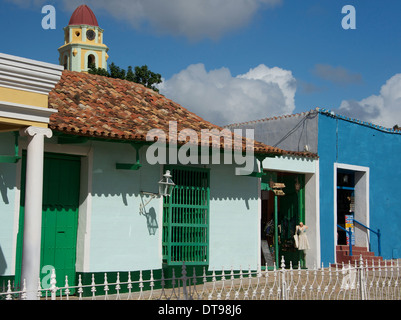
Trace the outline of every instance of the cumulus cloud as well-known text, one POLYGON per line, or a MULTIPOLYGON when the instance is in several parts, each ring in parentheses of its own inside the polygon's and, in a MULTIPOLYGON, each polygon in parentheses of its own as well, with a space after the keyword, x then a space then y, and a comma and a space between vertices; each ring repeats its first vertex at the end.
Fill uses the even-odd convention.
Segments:
MULTIPOLYGON (((192 40, 197 40, 203 38, 208 38, 217 39, 228 32, 242 27, 248 24, 257 11, 275 6, 281 4, 283 0, 168 0, 88 0, 84 1, 80 0, 59 0, 63 8, 71 12, 79 5, 84 2, 96 12, 101 9, 107 12, 118 20, 126 21, 135 28, 140 28, 144 26, 150 26, 151 30, 157 33, 177 35, 186 37, 192 40)), ((26 6, 31 4, 36 5, 43 4, 44 0, 7 0, 7 1, 26 6)))
POLYGON ((322 79, 338 84, 342 85, 353 84, 358 84, 362 82, 362 76, 357 73, 353 73, 341 66, 336 67, 326 64, 316 64, 313 70, 313 73, 322 79))
POLYGON ((342 101, 339 110, 339 112, 348 116, 370 122, 390 128, 397 124, 401 126, 401 74, 396 74, 385 83, 381 88, 379 95, 373 95, 359 101, 347 100, 342 101))
POLYGON ((218 125, 222 125, 264 118, 272 116, 292 113, 295 108, 294 98, 296 90, 296 81, 291 72, 277 67, 270 68, 262 64, 242 75, 232 76, 230 70, 224 67, 216 70, 206 71, 204 64, 192 64, 160 85, 160 92, 169 98, 177 102, 207 120, 218 125))

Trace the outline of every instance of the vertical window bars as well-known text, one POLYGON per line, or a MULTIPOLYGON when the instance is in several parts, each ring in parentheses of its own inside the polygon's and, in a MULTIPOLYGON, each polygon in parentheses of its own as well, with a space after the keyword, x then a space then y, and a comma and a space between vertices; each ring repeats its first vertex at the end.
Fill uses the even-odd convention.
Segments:
POLYGON ((170 265, 180 265, 183 261, 188 265, 208 265, 209 226, 209 170, 201 168, 173 166, 169 166, 165 169, 171 170, 172 178, 176 185, 170 197, 164 197, 163 204, 163 260, 170 265))

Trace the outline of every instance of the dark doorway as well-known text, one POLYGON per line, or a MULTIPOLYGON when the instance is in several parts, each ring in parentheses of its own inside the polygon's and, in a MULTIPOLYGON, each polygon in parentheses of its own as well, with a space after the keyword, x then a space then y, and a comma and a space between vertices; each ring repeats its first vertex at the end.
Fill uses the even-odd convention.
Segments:
MULTIPOLYGON (((304 192, 305 182, 305 178, 303 174, 279 172, 270 172, 262 178, 262 195, 261 232, 262 259, 261 260, 262 265, 272 266, 275 261, 275 252, 278 247, 278 255, 280 258, 283 256, 287 266, 292 262, 293 266, 297 266, 299 261, 304 266, 304 258, 301 252, 295 247, 293 235, 294 235, 296 226, 301 221, 305 223, 305 197, 304 192), (275 203, 276 203, 275 194, 271 191, 270 184, 276 182, 285 184, 284 193, 286 195, 277 197, 277 209, 275 203), (275 234, 277 228, 277 247, 275 243, 275 234), (275 221, 275 210, 277 210, 277 221, 275 221)), ((277 261, 276 267, 280 266, 281 261, 277 261)))
MULTIPOLYGON (((337 172, 337 225, 343 228, 346 228, 346 221, 348 217, 353 217, 354 213, 354 204, 355 182, 355 176, 354 172, 346 170, 339 169, 337 172)), ((338 227, 337 240, 337 245, 347 245, 347 233, 342 229, 338 227)))

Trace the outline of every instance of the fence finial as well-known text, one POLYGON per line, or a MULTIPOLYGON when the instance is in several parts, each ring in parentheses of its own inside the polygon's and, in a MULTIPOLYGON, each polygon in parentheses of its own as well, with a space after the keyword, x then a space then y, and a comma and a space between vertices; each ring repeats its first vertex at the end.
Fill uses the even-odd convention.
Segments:
POLYGON ((51 286, 50 288, 51 292, 51 296, 52 300, 55 300, 56 298, 56 294, 57 290, 56 283, 57 285, 55 269, 52 269, 50 284, 51 286))
POLYGON ((116 296, 119 301, 120 298, 120 291, 121 287, 120 282, 120 274, 121 273, 117 272, 117 276, 115 289, 116 289, 117 296, 116 296))
POLYGON ((11 280, 8 280, 7 291, 6 300, 12 300, 12 293, 11 284, 11 280))
POLYGON ((82 282, 81 273, 78 278, 78 288, 79 300, 82 300, 82 295, 83 291, 82 282))
POLYGON ((41 280, 39 276, 38 283, 37 293, 37 297, 39 300, 42 296, 41 280))
POLYGON ((23 287, 21 297, 22 300, 26 300, 27 298, 27 290, 26 285, 26 281, 24 278, 23 283, 23 287))
POLYGON ((68 276, 66 274, 65 279, 65 293, 68 301, 70 293, 68 280, 68 276))
POLYGON ((107 273, 105 273, 104 276, 104 284, 105 300, 109 299, 108 298, 108 294, 109 288, 108 284, 107 273))
POLYGON ((94 276, 94 274, 92 274, 91 290, 92 294, 92 299, 95 299, 96 288, 95 285, 96 287, 94 276))

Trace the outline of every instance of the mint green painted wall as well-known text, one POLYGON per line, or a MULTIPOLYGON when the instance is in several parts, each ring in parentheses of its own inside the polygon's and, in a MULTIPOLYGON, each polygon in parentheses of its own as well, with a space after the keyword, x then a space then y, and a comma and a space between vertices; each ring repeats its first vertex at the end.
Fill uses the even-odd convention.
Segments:
MULTIPOLYGON (((145 165, 138 171, 120 170, 115 169, 116 163, 135 163, 135 150, 128 144, 93 142, 94 151, 93 162, 91 229, 90 234, 90 272, 105 271, 115 271, 149 269, 156 269, 161 267, 161 260, 159 228, 153 236, 149 231, 146 217, 138 213, 141 201, 140 190, 157 192, 157 184, 160 179, 160 166, 145 165)), ((155 197, 146 207, 146 211, 154 215, 158 224, 160 224, 160 199, 155 197)), ((147 202, 147 196, 143 202, 147 202)), ((140 158, 144 158, 143 153, 140 158)))
MULTIPOLYGON (((15 271, 14 268, 15 264, 14 261, 15 254, 13 249, 14 239, 15 206, 16 186, 16 180, 17 164, 12 164, 0 163, 0 276, 7 275, 13 275, 15 271)), ((14 155, 14 137, 13 133, 0 133, 0 155, 14 155)))
POLYGON ((244 176, 235 176, 235 165, 212 165, 210 173, 210 252, 210 269, 228 269, 232 267, 236 269, 242 268, 247 270, 249 266, 256 269, 258 262, 258 258, 260 253, 259 240, 259 225, 258 192, 258 179, 244 176))
MULTIPOLYGON (((153 236, 149 232, 146 217, 139 214, 140 198, 140 190, 157 192, 157 183, 161 178, 161 169, 159 165, 150 165, 145 162, 145 147, 141 151, 141 162, 144 166, 138 171, 115 170, 115 162, 132 163, 135 159, 135 151, 131 146, 123 144, 103 143, 97 142, 92 144, 94 149, 93 162, 93 176, 90 248, 90 272, 150 269, 156 269, 162 267, 161 246, 161 204, 159 198, 154 199, 146 207, 147 212, 151 211, 156 218, 159 227, 153 236)), ((258 235, 259 225, 258 192, 258 179, 235 175, 235 165, 207 165, 210 169, 210 188, 209 269, 220 269, 257 267, 258 259, 260 252, 258 235)), ((145 203, 149 198, 144 198, 145 203)))

